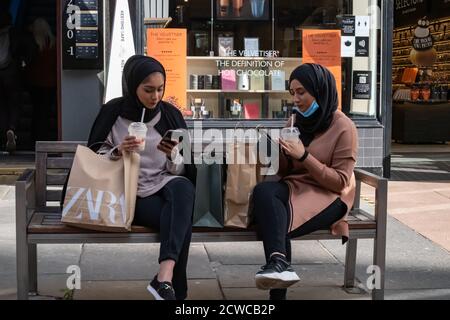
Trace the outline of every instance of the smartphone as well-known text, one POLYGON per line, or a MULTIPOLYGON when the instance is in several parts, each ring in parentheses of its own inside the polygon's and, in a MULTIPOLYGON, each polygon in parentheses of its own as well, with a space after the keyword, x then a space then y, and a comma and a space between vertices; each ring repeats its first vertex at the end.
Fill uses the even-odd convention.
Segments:
POLYGON ((183 139, 182 134, 183 136, 183 131, 181 130, 168 130, 163 136, 161 141, 167 142, 172 144, 176 144, 181 143, 183 139))

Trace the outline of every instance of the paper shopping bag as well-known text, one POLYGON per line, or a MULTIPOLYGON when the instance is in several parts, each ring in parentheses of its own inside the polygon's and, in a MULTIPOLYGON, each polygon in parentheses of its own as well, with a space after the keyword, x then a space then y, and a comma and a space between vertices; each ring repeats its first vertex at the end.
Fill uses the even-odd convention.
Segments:
POLYGON ((136 153, 125 153, 119 160, 113 161, 107 156, 97 154, 88 148, 78 145, 69 179, 62 214, 62 222, 77 227, 101 231, 118 232, 126 232, 131 231, 131 227, 134 217, 140 162, 140 156, 136 153))

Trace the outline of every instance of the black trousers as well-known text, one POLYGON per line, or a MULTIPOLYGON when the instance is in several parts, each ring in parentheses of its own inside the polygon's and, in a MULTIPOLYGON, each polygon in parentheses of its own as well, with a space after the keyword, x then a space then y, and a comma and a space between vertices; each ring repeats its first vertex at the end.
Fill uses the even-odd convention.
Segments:
POLYGON ((172 281, 177 300, 184 300, 187 296, 187 268, 189 249, 192 233, 192 219, 195 193, 195 189, 192 183, 186 179, 182 178, 176 178, 168 183, 164 188, 154 195, 144 198, 138 198, 136 204, 135 216, 133 224, 153 228, 159 230, 161 240, 159 262, 169 260, 173 260, 176 262, 172 281))
MULTIPOLYGON (((289 188, 285 182, 265 182, 256 186, 253 193, 253 212, 258 229, 258 234, 263 242, 266 260, 268 262, 272 254, 276 252, 284 254, 289 262, 292 262, 291 244, 290 239, 300 237, 311 233, 318 230, 324 230, 329 229, 332 225, 343 217, 347 211, 347 207, 339 198, 326 209, 297 229, 289 233, 288 230, 290 224, 289 197, 289 188)), ((285 295, 286 290, 271 290, 271 296, 275 293, 285 295)))
POLYGON ((16 130, 18 125, 19 115, 22 106, 21 96, 22 88, 20 76, 20 73, 15 63, 11 63, 7 68, 0 70, 0 136, 1 134, 0 142, 3 143, 6 141, 5 134, 8 129, 16 130))

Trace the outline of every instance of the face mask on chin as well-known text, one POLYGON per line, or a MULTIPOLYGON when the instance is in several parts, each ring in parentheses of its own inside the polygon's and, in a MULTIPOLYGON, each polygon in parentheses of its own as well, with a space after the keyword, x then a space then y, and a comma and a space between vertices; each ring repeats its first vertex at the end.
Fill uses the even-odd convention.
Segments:
POLYGON ((303 112, 299 110, 300 109, 296 107, 295 110, 299 112, 303 117, 308 118, 315 114, 320 107, 316 100, 314 100, 314 101, 308 109, 307 111, 303 112))

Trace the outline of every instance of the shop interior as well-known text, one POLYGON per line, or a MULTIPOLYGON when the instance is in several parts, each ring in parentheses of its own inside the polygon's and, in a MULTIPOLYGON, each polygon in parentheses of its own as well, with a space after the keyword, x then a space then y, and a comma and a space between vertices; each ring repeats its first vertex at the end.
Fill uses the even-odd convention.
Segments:
MULTIPOLYGON (((199 119, 230 120, 285 119, 291 115, 293 106, 289 92, 288 83, 289 74, 302 62, 302 29, 321 29, 340 30, 342 18, 353 12, 353 1, 346 0, 336 1, 332 0, 306 1, 277 0, 272 1, 206 0, 186 1, 171 1, 170 13, 171 21, 168 28, 186 28, 188 32, 188 79, 187 100, 190 107, 185 113, 186 118, 199 119), (232 61, 246 64, 248 74, 231 74, 232 84, 225 83, 218 74, 225 74, 217 64, 217 60, 224 61, 232 61), (234 56, 226 52, 248 52, 248 56, 234 56), (251 54, 250 47, 261 54, 251 54)), ((352 110, 351 90, 352 58, 342 58, 342 105, 344 112, 355 117, 367 116, 352 110)))
MULTIPOLYGON (((18 119, 15 130, 15 134, 17 138, 17 151, 27 151, 34 150, 35 140, 58 140, 57 81, 57 47, 56 26, 57 22, 56 1, 50 0, 35 0, 31 1, 19 0, 2 0, 0 4, 0 11, 8 13, 9 24, 14 28, 14 40, 19 49, 15 51, 13 59, 18 62, 17 75, 19 80, 11 91, 17 91, 18 98, 15 103, 18 109, 18 119)), ((13 92, 2 92, 0 94, 1 103, 8 103, 13 92)), ((1 116, 5 118, 9 115, 3 114, 1 116)))
POLYGON ((393 110, 392 137, 395 144, 446 144, 450 139, 450 106, 449 102, 450 76, 450 17, 436 18, 426 16, 424 11, 423 17, 418 19, 416 23, 398 27, 394 30, 393 53, 393 110))

